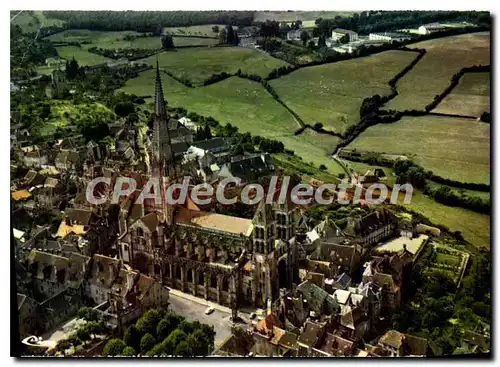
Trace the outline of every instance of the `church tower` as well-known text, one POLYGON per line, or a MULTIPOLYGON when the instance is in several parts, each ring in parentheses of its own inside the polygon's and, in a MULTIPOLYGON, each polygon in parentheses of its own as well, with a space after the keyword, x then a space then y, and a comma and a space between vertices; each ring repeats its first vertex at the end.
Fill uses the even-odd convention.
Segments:
POLYGON ((157 62, 155 88, 155 112, 153 128, 152 157, 152 163, 151 165, 153 174, 163 176, 169 176, 170 171, 173 167, 173 156, 168 128, 168 120, 169 120, 166 103, 164 99, 160 74, 158 60, 157 62))
POLYGON ((175 168, 168 126, 169 120, 166 103, 164 99, 160 74, 158 61, 157 60, 155 87, 155 111, 153 128, 152 147, 151 172, 153 176, 159 178, 161 189, 161 204, 157 206, 160 221, 171 225, 173 216, 173 206, 167 203, 166 192, 168 186, 175 178, 175 168))

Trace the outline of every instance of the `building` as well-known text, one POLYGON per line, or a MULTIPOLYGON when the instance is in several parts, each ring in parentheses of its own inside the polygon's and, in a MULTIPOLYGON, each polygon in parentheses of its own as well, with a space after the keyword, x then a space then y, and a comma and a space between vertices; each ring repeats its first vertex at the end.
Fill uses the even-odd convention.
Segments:
MULTIPOLYGON (((195 206, 172 205, 164 202, 150 206, 132 205, 125 200, 121 205, 119 221, 118 258, 136 271, 160 281, 172 288, 236 309, 244 304, 265 308, 279 297, 279 288, 289 288, 298 277, 296 246, 294 240, 296 224, 299 217, 298 208, 290 202, 272 205, 260 203, 252 220, 201 210, 195 206)), ((180 134, 171 134, 170 121, 162 91, 160 74, 157 68, 154 120, 151 147, 152 154, 149 175, 168 177, 170 182, 180 182, 184 168, 173 152, 172 139, 180 138, 180 134)), ((247 181, 249 173, 261 177, 264 171, 260 168, 270 168, 267 159, 261 155, 238 162, 232 162, 226 171, 232 175, 241 176, 247 181), (261 161, 258 169, 250 170, 244 163, 261 161)))
POLYGON ((423 25, 418 28, 418 33, 422 35, 426 35, 429 34, 446 30, 446 28, 445 26, 438 23, 432 23, 434 24, 423 25))
POLYGON ((348 38, 348 42, 353 42, 358 40, 358 33, 351 30, 347 30, 339 28, 337 28, 332 31, 332 37, 331 35, 332 40, 339 42, 343 37, 347 36, 348 38))
POLYGON ((299 29, 295 30, 291 30, 287 32, 287 40, 293 41, 291 40, 300 41, 300 38, 301 30, 299 29))
POLYGON ((392 43, 393 42, 402 42, 408 40, 412 39, 410 38, 412 37, 407 34, 398 33, 390 32, 385 32, 381 33, 370 33, 369 36, 369 40, 374 41, 383 41, 392 43))

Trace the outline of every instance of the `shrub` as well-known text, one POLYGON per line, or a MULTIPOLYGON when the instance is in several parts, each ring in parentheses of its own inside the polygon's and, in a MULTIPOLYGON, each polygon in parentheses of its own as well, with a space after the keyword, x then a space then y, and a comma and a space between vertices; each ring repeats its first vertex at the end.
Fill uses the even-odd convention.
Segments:
POLYGON ((121 354, 121 356, 136 356, 137 354, 134 348, 130 346, 128 346, 124 348, 121 354))
POLYGON ((141 352, 145 353, 146 352, 153 348, 156 343, 156 341, 154 337, 149 333, 147 333, 141 338, 140 347, 141 352))
POLYGON ((105 347, 103 352, 105 356, 116 356, 121 354, 126 347, 125 343, 120 339, 115 338, 110 340, 109 340, 105 347))

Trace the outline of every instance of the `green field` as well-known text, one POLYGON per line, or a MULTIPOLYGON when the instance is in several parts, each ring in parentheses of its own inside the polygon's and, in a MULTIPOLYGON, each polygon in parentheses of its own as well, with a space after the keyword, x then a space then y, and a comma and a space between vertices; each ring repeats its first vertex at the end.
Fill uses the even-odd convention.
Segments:
POLYGON ((440 176, 463 182, 490 183, 490 125, 472 120, 434 116, 426 116, 424 117, 404 117, 400 121, 390 124, 380 124, 369 128, 365 131, 347 147, 353 149, 383 153, 404 154, 411 158, 418 164, 440 176))
POLYGON ((403 110, 423 110, 425 106, 432 102, 435 96, 443 92, 450 83, 452 76, 464 67, 481 64, 486 65, 490 64, 490 33, 483 32, 442 38, 425 41, 410 45, 413 48, 424 48, 428 51, 412 70, 399 80, 397 87, 399 94, 384 107, 388 109, 403 110))
MULTIPOLYGON (((171 78, 163 72, 162 77, 165 97, 171 106, 183 107, 204 116, 212 116, 223 124, 230 123, 238 127, 241 132, 249 132, 267 137, 279 136, 292 134, 298 127, 292 115, 283 107, 273 99, 259 83, 235 77, 205 87, 189 88, 171 78)), ((139 77, 129 80, 121 90, 138 95, 149 96, 154 96, 154 86, 155 70, 150 70, 142 73, 139 77)))
POLYGON ((78 62, 79 66, 90 66, 105 63, 114 60, 95 54, 91 53, 82 48, 74 46, 63 46, 59 47, 56 47, 59 57, 64 58, 62 59, 70 60, 74 57, 78 62))
POLYGON ((460 79, 459 83, 452 91, 433 111, 441 113, 480 116, 485 111, 490 112, 490 73, 467 73, 460 79))
POLYGON ((161 68, 165 68, 180 78, 185 78, 195 83, 200 83, 207 79, 214 74, 218 74, 222 72, 236 73, 239 68, 245 73, 259 75, 263 77, 268 75, 271 70, 284 65, 288 65, 286 62, 276 59, 261 52, 245 48, 237 47, 216 47, 212 48, 205 48, 183 49, 161 53, 152 57, 146 58, 143 61, 152 65, 156 65, 157 56, 161 68))
POLYGON ((300 69, 290 74, 270 82, 282 100, 306 122, 312 124, 319 122, 323 124, 325 128, 340 132, 344 131, 349 126, 355 124, 359 121, 359 110, 363 100, 376 94, 385 95, 390 94, 389 80, 417 57, 415 53, 402 51, 388 51, 376 55, 345 61, 300 69))
POLYGON ((297 136, 293 135, 281 137, 278 140, 283 142, 286 148, 292 150, 301 157, 304 162, 313 163, 317 168, 322 164, 328 168, 329 172, 337 174, 346 172, 342 168, 336 161, 329 157, 333 152, 335 145, 339 143, 339 139, 333 136, 323 134, 319 134, 313 131, 307 130, 297 136))
POLYGON ((71 101, 63 100, 51 100, 50 103, 51 111, 47 120, 39 122, 32 127, 34 132, 42 136, 54 134, 58 128, 74 128, 77 124, 103 121, 107 123, 113 122, 115 118, 115 114, 104 105, 97 103, 85 103, 74 105, 71 101))
POLYGON ((167 33, 173 35, 183 36, 187 35, 192 36, 217 37, 218 37, 218 33, 215 33, 211 27, 218 26, 220 30, 224 27, 224 25, 211 24, 207 25, 200 25, 185 27, 163 27, 163 33, 167 33))
POLYGON ((257 11, 254 17, 254 21, 263 22, 267 20, 275 20, 281 22, 289 22, 298 20, 307 21, 314 21, 319 18, 329 19, 333 19, 337 16, 350 16, 355 12, 347 11, 257 11))
MULTIPOLYGON (((308 131, 299 136, 294 136, 293 132, 298 129, 298 125, 294 118, 285 108, 275 101, 259 83, 235 77, 204 87, 188 88, 163 73, 162 78, 165 97, 171 106, 182 107, 204 116, 212 116, 223 124, 229 123, 238 127, 240 132, 249 132, 254 135, 258 135, 275 139, 283 142, 286 148, 293 150, 303 158, 305 162, 312 162, 318 167, 322 164, 326 165, 332 173, 343 172, 336 162, 327 157, 333 152, 334 146, 339 142, 336 137, 308 131)), ((150 70, 142 73, 139 77, 129 80, 122 91, 133 94, 152 97, 154 93, 154 84, 155 70, 150 70)))
POLYGON ((447 265, 458 266, 456 267, 460 266, 461 262, 461 258, 459 256, 442 253, 438 251, 437 253, 436 262, 441 263, 443 263, 447 265))
POLYGON ((133 36, 139 36, 142 34, 134 31, 119 31, 113 32, 97 31, 81 29, 70 29, 47 37, 47 39, 56 42, 72 42, 87 43, 80 46, 85 50, 91 47, 96 47, 106 49, 134 48, 145 49, 157 49, 162 47, 160 37, 139 37, 129 41, 123 38, 128 35, 133 36))
POLYGON ((14 21, 13 19, 12 24, 18 25, 25 33, 29 33, 37 31, 37 30, 40 25, 39 20, 36 15, 33 11, 24 11, 17 15, 18 12, 10 12, 10 16, 12 19, 15 15, 14 21))
POLYGON ((466 240, 476 247, 481 247, 490 248, 490 216, 474 212, 463 208, 446 206, 436 202, 419 191, 414 191, 411 203, 405 206, 412 210, 421 214, 426 217, 434 223, 443 225, 447 227, 452 231, 460 231, 466 240))
MULTIPOLYGON (((482 199, 488 200, 492 197, 491 196, 490 192, 488 192, 472 190, 461 189, 449 186, 448 186, 450 189, 459 192, 461 192, 466 195, 470 197, 478 197, 482 199)), ((433 188, 438 188, 442 186, 447 186, 435 182, 429 181, 427 185, 433 188)))
POLYGON ((206 38, 190 37, 186 37, 174 36, 173 39, 174 45, 175 47, 184 46, 209 46, 218 44, 218 39, 206 38))

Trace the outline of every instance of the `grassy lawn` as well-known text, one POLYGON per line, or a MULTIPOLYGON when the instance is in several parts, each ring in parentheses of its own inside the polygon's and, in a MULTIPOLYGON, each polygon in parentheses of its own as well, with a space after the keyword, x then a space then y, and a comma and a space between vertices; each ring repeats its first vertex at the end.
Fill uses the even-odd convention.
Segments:
POLYGON ((61 20, 52 18, 47 18, 44 13, 43 11, 34 11, 35 16, 39 19, 43 27, 58 26, 62 26, 65 22, 61 20))
POLYGON ((485 32, 448 37, 425 41, 410 45, 414 48, 425 48, 427 53, 410 72, 405 75, 397 84, 399 94, 386 105, 386 109, 405 110, 417 109, 423 110, 426 105, 433 101, 434 96, 442 93, 449 84, 452 76, 462 68, 476 64, 490 65, 490 34, 485 32))
POLYGON ((479 116, 485 111, 490 112, 490 73, 468 73, 461 78, 459 83, 453 90, 433 111, 433 112, 479 116))
POLYGON ((62 46, 56 48, 59 56, 64 59, 70 60, 74 57, 78 62, 79 66, 90 66, 105 63, 113 60, 96 54, 91 53, 82 48, 74 46, 62 46))
POLYGON ((462 208, 445 206, 424 195, 419 191, 414 191, 411 203, 407 205, 408 208, 423 215, 436 224, 440 224, 446 226, 452 231, 460 231, 466 240, 476 247, 481 247, 490 248, 490 216, 478 213, 462 208))
POLYGON ((490 183, 490 125, 468 119, 464 119, 435 116, 426 116, 424 117, 405 117, 399 121, 391 124, 380 124, 369 128, 349 145, 348 149, 355 148, 360 151, 370 151, 382 153, 404 154, 411 158, 418 164, 440 176, 463 182, 490 183))
POLYGON ((413 60, 416 56, 414 52, 396 51, 389 51, 378 54, 351 60, 300 69, 290 74, 270 82, 283 101, 307 123, 321 122, 325 128, 340 132, 359 121, 359 109, 363 100, 376 94, 385 95, 391 93, 387 82, 413 60))
POLYGON ((273 158, 279 167, 285 170, 285 172, 291 171, 299 175, 304 183, 310 183, 311 179, 319 180, 325 183, 333 183, 337 184, 339 180, 336 175, 343 172, 341 166, 331 166, 328 171, 321 170, 315 165, 313 166, 308 162, 302 159, 297 155, 291 156, 287 154, 273 154, 273 158))
POLYGON ((219 35, 213 31, 212 27, 218 26, 220 31, 225 25, 210 24, 208 25, 200 25, 185 27, 164 27, 163 30, 164 33, 168 33, 172 35, 176 35, 183 36, 187 35, 192 36, 217 37, 219 35))
POLYGON ((173 37, 174 46, 176 47, 181 46, 207 46, 214 45, 218 43, 218 39, 204 38, 188 37, 184 37, 177 36, 173 37))
POLYGON ((234 73, 239 69, 246 73, 259 75, 264 77, 273 69, 287 64, 286 62, 273 58, 262 52, 245 48, 237 47, 215 47, 213 48, 205 48, 183 49, 161 53, 156 56, 144 59, 143 61, 152 65, 156 64, 157 56, 161 67, 170 71, 179 77, 188 79, 195 83, 200 83, 209 78, 211 75, 223 72, 234 73))
POLYGON ((274 20, 282 22, 301 20, 303 21, 311 21, 314 26, 314 21, 319 18, 329 19, 333 19, 337 16, 350 16, 355 12, 345 11, 257 11, 254 17, 254 21, 260 21, 264 22, 267 20, 274 20))

